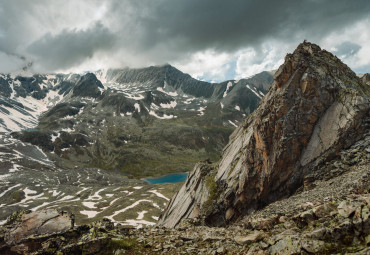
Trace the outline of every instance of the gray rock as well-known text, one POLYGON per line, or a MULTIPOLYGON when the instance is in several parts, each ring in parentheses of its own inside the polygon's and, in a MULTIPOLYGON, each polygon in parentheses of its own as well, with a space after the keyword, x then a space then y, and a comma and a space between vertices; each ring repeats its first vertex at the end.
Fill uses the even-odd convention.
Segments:
POLYGON ((27 214, 23 214, 20 221, 16 222, 10 227, 6 229, 5 240, 8 245, 16 244, 21 242, 25 239, 31 236, 38 235, 43 235, 59 233, 65 232, 69 229, 73 228, 74 223, 72 214, 65 212, 60 212, 56 210, 51 209, 47 210, 44 210, 32 212, 27 214))
POLYGON ((354 203, 347 200, 343 200, 338 206, 338 213, 342 216, 346 218, 347 218, 351 215, 356 211, 356 205, 354 203))
POLYGON ((234 237, 234 241, 240 245, 249 245, 249 244, 257 242, 261 240, 267 236, 262 232, 258 231, 256 231, 246 236, 236 236, 234 237))
POLYGON ((327 233, 327 229, 325 228, 318 228, 320 229, 316 229, 312 231, 309 235, 311 238, 317 239, 321 239, 324 238, 325 234, 327 233))

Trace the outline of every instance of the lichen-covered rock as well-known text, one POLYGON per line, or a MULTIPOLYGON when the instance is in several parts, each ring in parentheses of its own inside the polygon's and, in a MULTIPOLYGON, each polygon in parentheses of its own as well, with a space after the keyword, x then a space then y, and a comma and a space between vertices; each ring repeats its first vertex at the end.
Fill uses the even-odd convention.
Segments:
POLYGON ((266 237, 266 236, 267 235, 260 231, 256 231, 248 235, 244 236, 235 236, 234 239, 236 243, 243 245, 248 245, 259 241, 266 237))
POLYGON ((74 222, 73 215, 69 213, 65 212, 60 212, 56 210, 50 210, 43 210, 35 212, 28 213, 21 215, 19 219, 10 225, 5 225, 7 226, 7 230, 5 234, 5 241, 8 245, 12 245, 20 243, 25 239, 31 236, 43 235, 59 233, 67 231, 69 229, 73 228, 74 222))

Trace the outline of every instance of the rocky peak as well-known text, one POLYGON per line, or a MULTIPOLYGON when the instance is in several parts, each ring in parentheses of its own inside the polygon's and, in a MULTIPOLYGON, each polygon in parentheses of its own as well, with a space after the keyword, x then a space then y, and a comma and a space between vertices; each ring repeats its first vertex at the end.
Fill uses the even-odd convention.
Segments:
POLYGON ((300 43, 294 53, 286 55, 285 62, 276 72, 273 84, 255 112, 246 119, 242 125, 238 127, 230 137, 229 143, 224 150, 221 159, 208 174, 198 174, 199 166, 195 166, 194 173, 190 174, 184 186, 169 204, 160 221, 165 227, 174 227, 184 218, 203 217, 206 224, 218 226, 230 223, 270 203, 293 194, 326 161, 339 156, 342 149, 351 146, 366 129, 366 116, 369 111, 369 88, 344 64, 332 54, 309 42, 300 43), (199 180, 189 180, 195 177, 199 180))
POLYGON ((73 89, 73 96, 88 97, 96 98, 101 95, 101 92, 99 88, 103 89, 104 87, 102 84, 93 73, 87 73, 87 74, 81 77, 73 89))
POLYGON ((361 78, 364 83, 368 85, 370 85, 370 74, 369 73, 365 73, 367 74, 364 74, 361 78))

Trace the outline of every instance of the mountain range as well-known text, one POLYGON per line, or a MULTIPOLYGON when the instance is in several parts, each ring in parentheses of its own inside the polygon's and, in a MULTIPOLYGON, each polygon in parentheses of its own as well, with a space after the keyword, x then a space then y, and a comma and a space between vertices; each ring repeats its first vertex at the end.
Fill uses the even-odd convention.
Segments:
POLYGON ((208 159, 217 160, 235 125, 256 108, 260 99, 267 90, 272 80, 272 74, 264 72, 248 79, 213 84, 196 80, 169 65, 139 69, 109 70, 83 74, 2 74, 0 78, 0 198, 0 222, 16 211, 24 208, 32 210, 52 208, 68 209, 78 216, 77 224, 87 223, 105 217, 110 217, 119 223, 137 226, 155 224, 169 197, 175 192, 176 184, 167 184, 151 186, 139 178, 159 176, 169 173, 190 171, 196 161, 208 159), (135 206, 125 214, 118 213, 139 200, 140 206, 135 206), (137 220, 137 213, 147 211, 144 218, 137 220), (127 199, 122 199, 122 194, 126 194, 127 199))
POLYGON ((237 81, 228 81, 215 84, 199 81, 169 65, 159 67, 152 67, 141 69, 125 69, 100 71, 83 75, 74 74, 62 75, 35 75, 28 77, 5 75, 1 76, 0 127, 4 132, 15 131, 12 136, 24 142, 28 142, 38 146, 60 167, 70 169, 78 167, 98 167, 105 170, 117 170, 136 177, 141 177, 188 171, 196 161, 207 158, 217 159, 222 148, 227 143, 229 135, 242 119, 255 109, 267 90, 273 76, 266 71, 250 78, 237 81))
MULTIPOLYGON (((21 156, 28 146, 44 156, 43 161, 38 163, 46 168, 41 173, 53 172, 54 166, 45 167, 46 163, 58 164, 61 168, 55 169, 60 185, 68 185, 72 180, 59 181, 65 172, 78 173, 74 180, 82 195, 76 196, 71 195, 59 200, 72 201, 90 207, 90 212, 102 215, 108 210, 105 219, 89 224, 75 226, 76 218, 87 211, 81 211, 75 215, 68 212, 55 210, 58 205, 13 213, 0 230, 0 251, 5 254, 21 254, 33 252, 39 254, 234 254, 370 254, 370 88, 368 73, 360 78, 336 56, 314 44, 305 41, 287 56, 268 85, 268 72, 243 80, 212 84, 197 81, 186 75, 173 75, 178 72, 172 66, 154 67, 137 70, 112 70, 79 76, 68 76, 67 80, 77 78, 73 86, 64 85, 64 98, 41 115, 37 126, 32 129, 2 135, 2 155, 15 153, 18 164, 23 160, 34 163, 35 155, 21 156), (137 130, 144 134, 149 129, 157 129, 153 134, 165 134, 175 126, 176 131, 187 125, 199 128, 206 126, 210 136, 221 137, 219 131, 237 124, 218 160, 208 159, 197 163, 181 187, 135 184, 135 179, 119 179, 114 170, 106 171, 81 165, 69 168, 67 162, 77 163, 77 154, 95 163, 104 162, 104 156, 96 157, 91 148, 97 149, 114 162, 119 145, 111 152, 110 146, 100 144, 99 139, 113 143, 129 126, 125 126, 118 132, 114 132, 115 128, 128 122, 133 127, 128 134, 137 130), (83 172, 88 172, 88 178, 101 178, 100 189, 93 193, 88 193, 85 177, 78 176, 83 172), (148 215, 159 222, 155 226, 135 230, 116 223, 148 223, 148 215), (261 99, 252 113, 253 100, 242 101, 241 95, 251 95, 261 99), (135 212, 136 220, 124 218, 134 206, 144 210, 135 212), (159 219, 149 207, 141 207, 145 203, 151 204, 161 212, 159 219), (116 201, 124 202, 133 199, 127 206, 118 210, 116 201), (136 190, 146 190, 135 197, 130 196, 136 190), (50 161, 53 154, 65 159, 50 161), (170 190, 177 192, 169 199, 170 190), (123 188, 119 180, 127 182, 123 188), (106 197, 115 197, 112 202, 106 197)), ((171 143, 162 136, 151 145, 164 146, 161 140, 185 149, 181 141, 196 141, 194 134, 183 139, 180 132, 175 131, 170 135, 177 140, 171 143)), ((37 192, 25 187, 19 206, 44 195, 48 192, 39 193, 40 187, 37 192)), ((26 171, 23 167, 6 162, 9 172, 22 173, 26 171)), ((0 194, 10 200, 9 190, 18 188, 13 179, 12 185, 0 194)), ((125 137, 122 144, 130 144, 133 138, 125 137)), ((34 90, 35 98, 40 97, 40 91, 34 90)), ((119 167, 115 170, 125 171, 119 167)))

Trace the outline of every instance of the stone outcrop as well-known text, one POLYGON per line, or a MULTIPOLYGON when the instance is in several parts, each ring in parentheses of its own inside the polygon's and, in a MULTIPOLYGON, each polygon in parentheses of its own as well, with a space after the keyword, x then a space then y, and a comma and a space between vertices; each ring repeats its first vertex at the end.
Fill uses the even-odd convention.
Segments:
POLYGON ((192 217, 202 218, 207 225, 220 226, 237 220, 248 214, 277 200, 294 194, 301 187, 307 187, 325 173, 315 174, 327 161, 340 157, 340 152, 355 143, 369 128, 369 102, 370 89, 344 64, 332 54, 311 43, 303 42, 293 53, 286 56, 285 61, 275 74, 273 84, 255 112, 246 119, 232 134, 220 160, 215 168, 200 176, 198 167, 190 174, 184 186, 172 199, 161 219, 160 224, 167 227, 174 227, 180 222, 180 218, 192 217), (203 197, 208 193, 208 198, 203 197))
POLYGON ((370 74, 369 73, 365 73, 367 74, 364 74, 361 78, 364 83, 368 85, 370 85, 370 74))
MULTIPOLYGON (((4 226, 0 228, 0 254, 64 254, 124 254, 126 250, 131 249, 137 242, 126 236, 130 230, 120 227, 114 227, 113 223, 107 219, 101 220, 88 225, 74 226, 74 215, 70 213, 53 210, 41 210, 36 212, 26 211, 20 211, 10 216, 4 226)), ((138 254, 134 250, 132 254, 138 254)))
POLYGON ((192 172, 189 174, 185 183, 170 202, 167 207, 163 215, 161 216, 162 220, 167 218, 171 218, 172 220, 169 227, 173 227, 177 225, 183 218, 193 218, 199 215, 200 213, 201 206, 206 203, 208 199, 210 194, 206 186, 207 177, 209 173, 212 169, 212 165, 208 162, 203 162, 197 164, 192 172))
POLYGON ((35 212, 25 211, 18 213, 16 213, 9 217, 4 230, 3 241, 4 239, 6 245, 10 247, 12 252, 26 253, 34 248, 34 242, 28 241, 36 236, 43 236, 60 233, 63 233, 74 227, 74 217, 71 213, 57 211, 57 210, 50 209, 48 210, 43 210, 35 212))

